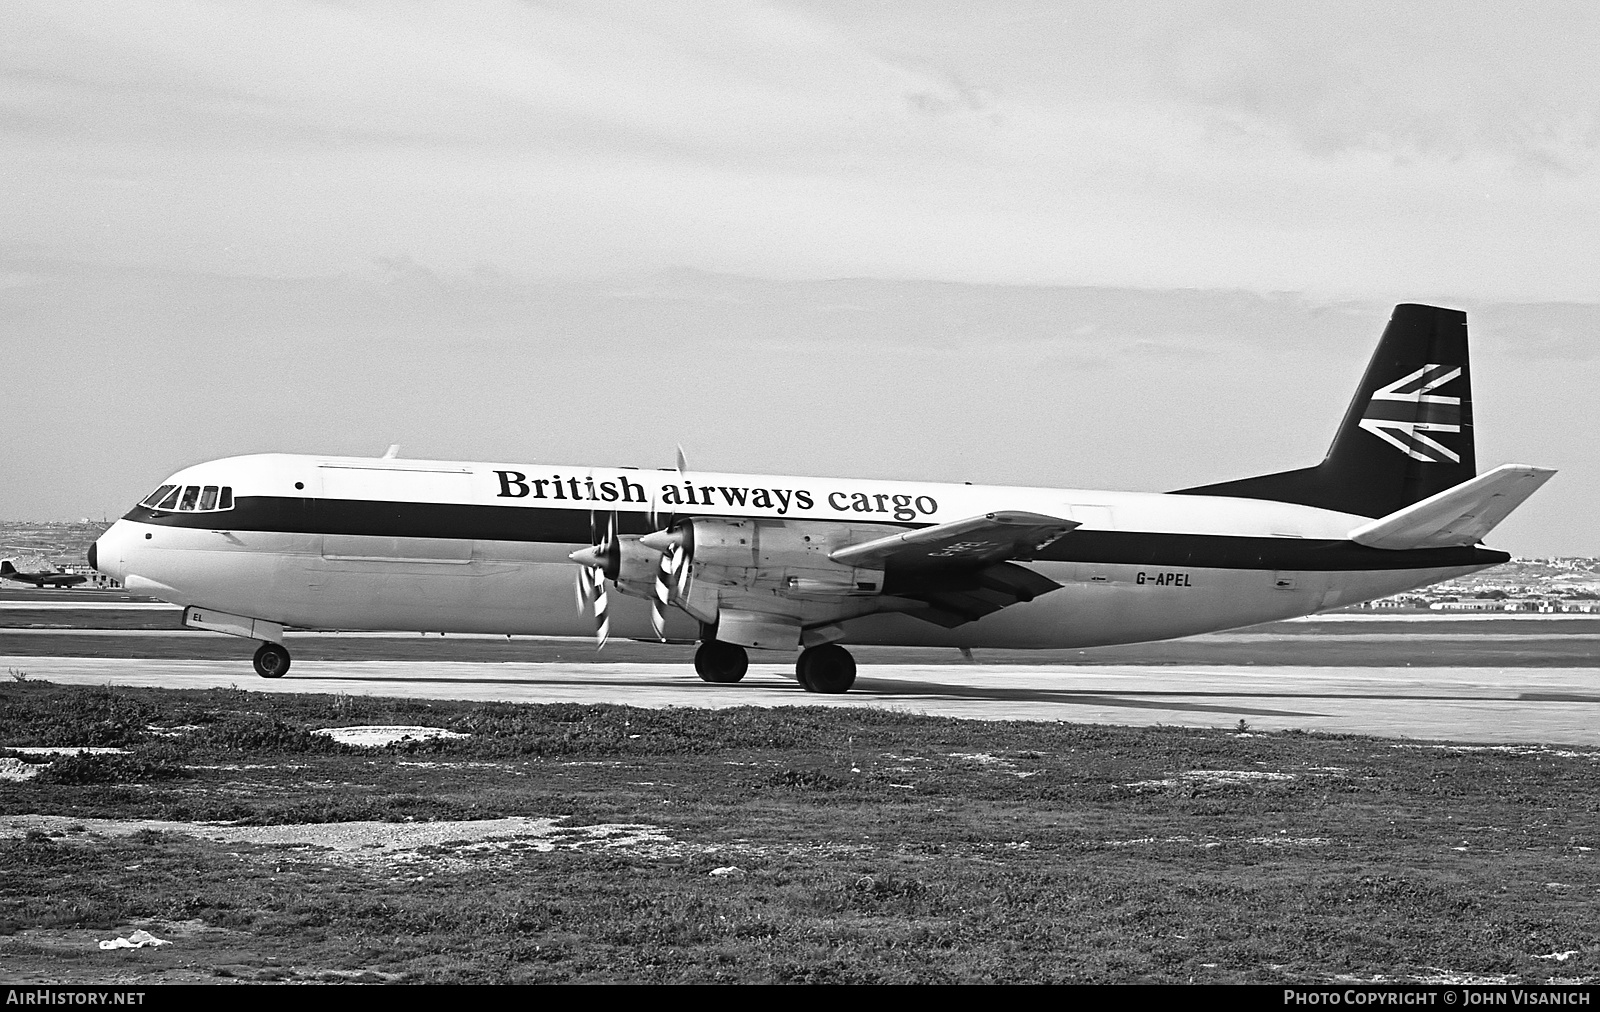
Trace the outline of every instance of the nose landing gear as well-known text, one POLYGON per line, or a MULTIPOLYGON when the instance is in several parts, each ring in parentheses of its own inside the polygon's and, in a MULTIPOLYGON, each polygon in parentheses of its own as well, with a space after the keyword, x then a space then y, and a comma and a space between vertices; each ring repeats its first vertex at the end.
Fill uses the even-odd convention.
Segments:
POLYGON ((702 680, 713 683, 736 683, 744 677, 749 667, 748 655, 744 647, 713 639, 709 639, 702 642, 695 655, 695 670, 702 680))
POLYGON ((799 656, 796 667, 797 679, 806 691, 825 694, 841 694, 847 692, 853 685, 856 675, 856 665, 852 655, 844 648, 833 642, 805 649, 799 656))
POLYGON ((265 678, 280 678, 289 670, 291 659, 287 650, 281 645, 265 641, 258 649, 254 656, 253 663, 257 674, 265 678))

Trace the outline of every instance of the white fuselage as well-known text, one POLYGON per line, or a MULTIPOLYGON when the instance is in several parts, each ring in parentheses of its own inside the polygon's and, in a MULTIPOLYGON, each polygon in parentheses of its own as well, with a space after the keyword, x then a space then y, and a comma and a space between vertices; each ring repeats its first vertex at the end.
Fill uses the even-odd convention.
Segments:
MULTIPOLYGON (((1062 586, 951 629, 891 610, 846 619, 843 643, 1030 648, 1080 647, 1175 637, 1303 615, 1413 588, 1482 569, 1505 558, 1480 548, 1391 553, 1350 543, 1348 533, 1371 518, 1291 504, 1227 497, 538 465, 273 455, 227 458, 186 468, 165 484, 230 488, 231 508, 193 511, 136 508, 99 539, 96 565, 136 593, 301 628, 591 636, 594 621, 575 607, 573 551, 588 546, 614 515, 625 530, 648 531, 670 516, 765 518, 881 533, 885 525, 928 526, 1007 509, 1071 520, 1079 526, 1026 566, 1062 586)), ((616 594, 611 615, 611 635, 653 640, 648 600, 616 594)), ((668 615, 667 638, 693 640, 701 633, 697 621, 675 609, 668 615)))

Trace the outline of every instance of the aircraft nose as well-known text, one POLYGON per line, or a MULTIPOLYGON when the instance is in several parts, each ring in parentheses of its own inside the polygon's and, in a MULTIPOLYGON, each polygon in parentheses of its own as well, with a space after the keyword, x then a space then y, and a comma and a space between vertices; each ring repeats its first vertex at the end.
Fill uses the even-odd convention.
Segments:
POLYGON ((103 533, 88 549, 87 560, 90 566, 97 571, 118 580, 124 579, 124 553, 126 537, 126 522, 119 520, 103 533))

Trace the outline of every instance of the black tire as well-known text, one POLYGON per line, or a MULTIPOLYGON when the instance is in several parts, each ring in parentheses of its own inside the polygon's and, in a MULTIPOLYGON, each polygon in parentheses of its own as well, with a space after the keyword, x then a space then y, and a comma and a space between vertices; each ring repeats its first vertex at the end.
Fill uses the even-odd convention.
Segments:
POLYGON ((701 679, 709 683, 728 684, 739 682, 748 671, 749 662, 746 650, 740 646, 716 640, 707 640, 702 643, 695 654, 695 669, 701 679))
POLYGON ((852 655, 844 647, 830 643, 808 649, 802 652, 797 662, 797 679, 807 691, 825 694, 843 694, 853 686, 856 675, 856 665, 852 655))
POLYGON ((254 656, 253 663, 257 674, 265 678, 280 678, 290 669, 291 659, 289 653, 283 646, 273 643, 263 643, 254 656))

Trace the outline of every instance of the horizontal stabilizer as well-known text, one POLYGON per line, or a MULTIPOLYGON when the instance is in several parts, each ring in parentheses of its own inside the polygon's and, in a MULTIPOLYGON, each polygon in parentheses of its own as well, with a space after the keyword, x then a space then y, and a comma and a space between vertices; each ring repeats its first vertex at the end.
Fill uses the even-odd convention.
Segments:
POLYGON ((1393 550, 1475 545, 1555 473, 1553 469, 1508 463, 1355 529, 1350 532, 1351 540, 1369 547, 1393 550))
POLYGON ((1078 526, 1078 522, 1022 511, 1000 511, 981 516, 889 536, 841 548, 831 553, 832 560, 847 565, 865 568, 882 568, 891 560, 899 565, 954 565, 964 567, 990 565, 1008 559, 1025 559, 1078 526))

